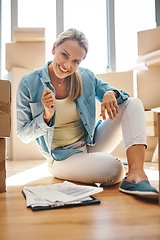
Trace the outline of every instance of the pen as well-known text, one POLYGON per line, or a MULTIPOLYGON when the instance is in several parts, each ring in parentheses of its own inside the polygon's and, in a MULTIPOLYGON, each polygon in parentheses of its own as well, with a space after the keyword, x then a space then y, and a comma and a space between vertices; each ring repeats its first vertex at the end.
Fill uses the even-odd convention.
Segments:
MULTIPOLYGON (((40 74, 38 72, 38 75, 45 89, 47 88, 47 86, 44 82, 40 74)), ((53 108, 53 105, 50 107, 53 108)))
POLYGON ((40 74, 38 72, 38 75, 45 89, 47 88, 46 84, 44 82, 40 74))

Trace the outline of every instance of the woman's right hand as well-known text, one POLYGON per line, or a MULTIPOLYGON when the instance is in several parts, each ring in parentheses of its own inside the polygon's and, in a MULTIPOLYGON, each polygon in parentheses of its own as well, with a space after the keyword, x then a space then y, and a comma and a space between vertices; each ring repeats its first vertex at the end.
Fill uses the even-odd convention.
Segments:
POLYGON ((47 123, 49 123, 50 120, 54 114, 55 107, 56 103, 55 97, 52 91, 48 88, 46 88, 43 93, 41 100, 43 104, 45 111, 43 117, 44 117, 44 121, 47 123))

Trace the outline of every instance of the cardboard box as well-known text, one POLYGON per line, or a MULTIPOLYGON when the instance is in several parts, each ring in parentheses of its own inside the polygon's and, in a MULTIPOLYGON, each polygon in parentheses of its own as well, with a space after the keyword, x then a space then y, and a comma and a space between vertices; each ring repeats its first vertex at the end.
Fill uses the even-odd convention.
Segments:
POLYGON ((105 82, 109 84, 111 87, 115 87, 116 89, 123 90, 130 94, 130 96, 134 96, 134 87, 133 83, 134 73, 133 71, 126 71, 124 72, 114 72, 101 74, 97 74, 96 76, 101 79, 105 82))
POLYGON ((145 161, 147 162, 151 162, 152 160, 153 155, 156 147, 157 141, 157 137, 153 136, 147 136, 147 148, 145 154, 145 161))
POLYGON ((14 67, 28 68, 33 70, 37 68, 41 67, 45 65, 45 42, 37 42, 17 43, 13 42, 11 43, 7 43, 6 46, 6 70, 9 71, 14 67))
POLYGON ((5 161, 6 157, 5 152, 5 138, 0 138, 0 192, 5 192, 6 190, 6 176, 5 161))
POLYGON ((140 56, 144 55, 153 51, 159 50, 160 48, 160 27, 159 27, 152 29, 138 32, 138 56, 140 56))
POLYGON ((15 27, 14 30, 14 35, 13 37, 14 41, 19 42, 44 42, 45 40, 45 28, 25 28, 15 27))
POLYGON ((157 136, 157 118, 156 113, 155 113, 150 110, 149 111, 145 111, 146 127, 146 135, 149 136, 157 136))
POLYGON ((9 81, 5 80, 0 80, 0 138, 7 137, 11 136, 10 135, 11 125, 11 85, 9 81))
POLYGON ((152 160, 150 161, 154 162, 158 162, 158 142, 155 148, 154 152, 152 156, 152 160))
MULTIPOLYGON (((96 74, 96 77, 103 80, 105 82, 109 84, 110 86, 115 88, 119 90, 123 90, 130 94, 130 96, 134 96, 134 72, 132 71, 126 71, 124 72, 115 72, 100 74, 96 74)), ((101 104, 97 101, 96 102, 96 120, 99 120, 100 118, 99 116, 101 108, 101 104)))
POLYGON ((146 70, 137 71, 137 96, 142 100, 145 110, 155 108, 160 106, 160 67, 153 67, 146 70))
POLYGON ((31 69, 19 68, 14 67, 9 73, 9 78, 12 83, 12 112, 11 116, 12 120, 11 127, 11 137, 9 138, 7 138, 7 158, 10 160, 40 160, 45 159, 43 155, 41 154, 35 141, 32 142, 27 144, 23 143, 18 137, 16 133, 17 127, 16 107, 16 98, 17 88, 20 80, 24 74, 31 72, 31 69))

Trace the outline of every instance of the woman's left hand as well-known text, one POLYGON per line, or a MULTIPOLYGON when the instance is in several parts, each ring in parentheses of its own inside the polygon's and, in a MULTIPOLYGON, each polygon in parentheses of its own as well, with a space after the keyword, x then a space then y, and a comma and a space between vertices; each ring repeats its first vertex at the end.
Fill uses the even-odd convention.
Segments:
POLYGON ((109 91, 105 93, 102 100, 101 107, 101 112, 100 116, 102 116, 103 120, 106 120, 106 110, 110 120, 113 121, 116 117, 116 116, 119 112, 119 110, 116 98, 117 94, 117 93, 113 91, 109 91))

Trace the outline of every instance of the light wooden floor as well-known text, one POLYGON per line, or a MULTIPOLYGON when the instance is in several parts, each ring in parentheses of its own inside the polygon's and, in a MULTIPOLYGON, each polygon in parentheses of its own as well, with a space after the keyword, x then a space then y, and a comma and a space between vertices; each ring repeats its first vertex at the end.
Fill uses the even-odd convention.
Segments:
MULTIPOLYGON (((144 200, 120 192, 118 191, 119 184, 112 187, 106 187, 102 193, 95 195, 101 201, 100 205, 71 208, 69 209, 60 209, 36 212, 32 212, 31 210, 26 208, 26 203, 21 191, 25 185, 50 184, 63 181, 54 178, 50 175, 44 162, 45 161, 31 161, 22 162, 7 162, 7 193, 0 193, 0 239, 3 240, 82 240, 94 240, 121 239, 126 240, 131 239, 156 240, 160 240, 160 207, 157 202, 144 200)), ((146 164, 146 170, 154 186, 158 188, 157 169, 157 164, 146 164)))

